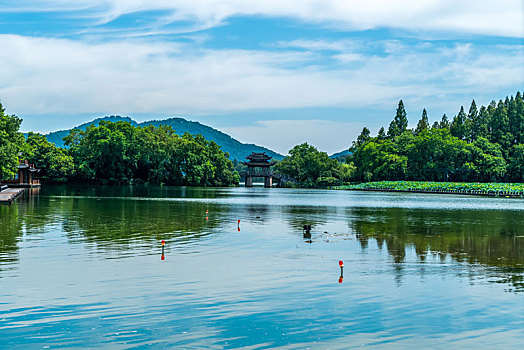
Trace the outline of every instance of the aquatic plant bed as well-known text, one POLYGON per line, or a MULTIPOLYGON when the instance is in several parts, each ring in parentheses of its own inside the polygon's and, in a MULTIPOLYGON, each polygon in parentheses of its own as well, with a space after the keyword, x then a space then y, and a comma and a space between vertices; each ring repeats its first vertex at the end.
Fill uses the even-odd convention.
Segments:
POLYGON ((413 181, 381 181, 379 182, 371 182, 352 185, 338 186, 333 186, 332 189, 343 190, 385 191, 392 192, 402 192, 435 193, 458 194, 492 196, 515 197, 524 197, 524 183, 472 183, 450 182, 435 182, 413 181))

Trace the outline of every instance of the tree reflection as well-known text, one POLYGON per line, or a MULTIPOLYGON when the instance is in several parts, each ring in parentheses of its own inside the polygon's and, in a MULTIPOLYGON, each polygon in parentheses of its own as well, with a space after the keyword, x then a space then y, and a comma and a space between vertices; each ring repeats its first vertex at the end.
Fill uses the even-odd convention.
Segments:
POLYGON ((380 250, 385 246, 396 267, 400 271, 399 264, 405 263, 407 251, 414 250, 418 260, 423 263, 430 257, 444 262, 448 257, 456 261, 471 264, 480 264, 497 268, 498 277, 509 282, 519 291, 524 291, 523 275, 524 271, 524 238, 520 237, 524 228, 524 213, 519 211, 475 210, 432 210, 393 208, 351 208, 348 213, 352 218, 349 224, 363 249, 367 249, 370 240, 375 240, 380 250))
POLYGON ((22 216, 21 216, 17 206, 0 205, 0 272, 4 266, 10 264, 18 259, 18 242, 22 236, 22 216))
POLYGON ((71 240, 83 240, 96 243, 100 247, 121 250, 127 250, 132 246, 141 245, 147 247, 155 247, 162 238, 168 243, 175 240, 179 244, 192 242, 209 234, 220 224, 218 220, 210 219, 206 220, 206 209, 213 213, 220 213, 220 216, 227 216, 224 212, 224 207, 203 202, 168 201, 146 200, 106 199, 102 198, 96 199, 80 199, 73 201, 70 218, 63 223, 63 228, 71 240))
POLYGON ((132 251, 149 249, 157 246, 163 238, 167 243, 174 241, 179 245, 193 242, 212 233, 215 228, 219 227, 228 216, 229 207, 197 200, 201 198, 215 197, 214 193, 205 189, 167 188, 160 186, 151 187, 107 186, 102 188, 83 186, 47 186, 41 190, 40 195, 32 195, 28 192, 24 197, 10 206, 0 206, 0 266, 18 261, 18 248, 19 242, 24 234, 28 235, 45 233, 48 225, 60 225, 71 242, 94 242, 99 249, 111 251, 132 251), (186 200, 171 200, 171 196, 188 199, 186 200), (206 220, 206 210, 210 212, 206 220))
POLYGON ((32 234, 39 229, 42 230, 44 225, 51 222, 46 210, 40 215, 31 215, 34 207, 38 205, 39 198, 38 195, 39 188, 26 189, 21 197, 15 203, 11 205, 0 205, 0 272, 6 267, 18 261, 18 257, 19 243, 25 233, 32 234))

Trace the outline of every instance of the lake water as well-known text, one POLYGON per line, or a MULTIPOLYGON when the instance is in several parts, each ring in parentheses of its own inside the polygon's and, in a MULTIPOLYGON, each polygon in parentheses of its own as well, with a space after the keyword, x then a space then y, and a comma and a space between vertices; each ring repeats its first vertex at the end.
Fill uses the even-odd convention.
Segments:
POLYGON ((74 187, 44 186, 38 194, 26 195, 9 206, 0 206, 0 348, 222 348, 345 349, 354 347, 385 348, 481 348, 516 349, 524 347, 524 200, 443 195, 253 188, 212 189, 164 187, 74 187), (312 225, 311 238, 303 236, 303 226, 312 225), (161 257, 161 240, 166 240, 164 261, 161 257), (344 260, 343 280, 338 262, 344 260))

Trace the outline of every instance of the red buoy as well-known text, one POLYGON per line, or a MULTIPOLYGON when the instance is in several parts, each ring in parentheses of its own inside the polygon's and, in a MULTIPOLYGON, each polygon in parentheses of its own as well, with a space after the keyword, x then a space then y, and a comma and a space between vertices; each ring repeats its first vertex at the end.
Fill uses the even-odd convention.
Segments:
POLYGON ((163 239, 161 242, 162 246, 166 245, 165 244, 165 242, 163 239))
POLYGON ((339 265, 342 269, 344 266, 344 264, 342 260, 339 261, 339 265))
POLYGON ((240 224, 240 219, 238 219, 238 224, 240 224))
POLYGON ((206 210, 206 214, 208 214, 208 210, 206 210))

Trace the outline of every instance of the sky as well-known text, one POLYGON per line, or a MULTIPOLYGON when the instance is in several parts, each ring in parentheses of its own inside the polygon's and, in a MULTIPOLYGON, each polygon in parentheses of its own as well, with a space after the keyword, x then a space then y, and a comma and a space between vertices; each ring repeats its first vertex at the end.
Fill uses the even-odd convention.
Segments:
POLYGON ((365 125, 374 134, 392 120, 399 100, 403 100, 411 127, 415 126, 425 107, 431 123, 446 113, 451 119, 463 105, 467 110, 473 98, 479 106, 524 90, 524 0, 395 0, 356 1, 351 0, 5 0, 0 3, 0 100, 9 114, 15 114, 23 119, 22 130, 44 132, 66 129, 102 116, 111 115, 129 116, 137 121, 175 117, 182 117, 214 127, 242 141, 262 145, 284 154, 296 144, 307 142, 330 154, 348 148, 365 125))

